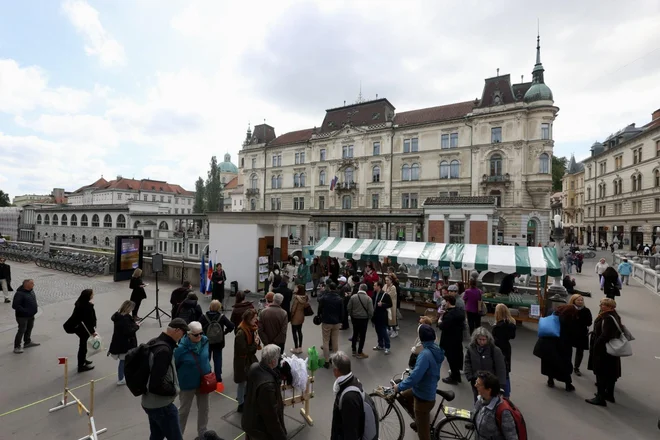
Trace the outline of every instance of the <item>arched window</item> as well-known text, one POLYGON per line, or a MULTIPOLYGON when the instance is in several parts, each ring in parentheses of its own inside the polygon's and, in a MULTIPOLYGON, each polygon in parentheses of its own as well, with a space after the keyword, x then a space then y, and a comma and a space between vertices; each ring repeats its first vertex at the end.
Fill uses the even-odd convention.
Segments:
POLYGON ((42 223, 42 217, 40 213, 39 215, 37 215, 36 223, 39 225, 43 224, 42 223))
POLYGON ((37 232, 37 239, 40 239, 41 237, 41 233, 39 232, 37 232))
POLYGON ((88 218, 86 214, 83 214, 81 217, 81 227, 87 227, 88 225, 88 218))
POLYGON ((305 173, 301 173, 300 176, 300 187, 305 187, 306 185, 306 175, 305 173))
POLYGON ((71 220, 70 225, 73 226, 77 226, 77 217, 74 213, 71 217, 71 220))
POLYGON ((490 159, 490 176, 501 176, 502 174, 502 156, 499 154, 494 154, 490 159))
POLYGON ((53 236, 53 241, 57 241, 58 236, 57 233, 54 233, 53 236))
POLYGON ((278 180, 277 175, 273 175, 271 178, 271 188, 273 189, 277 189, 277 184, 278 180))
POLYGON ((81 240, 83 244, 86 244, 86 237, 87 236, 83 235, 81 240))
POLYGON ((293 179, 293 184, 294 188, 300 187, 300 178, 299 174, 294 174, 293 179))
POLYGON ((250 202, 250 209, 253 211, 257 210, 256 209, 256 199, 251 199, 250 202))
POLYGON ((326 174, 324 170, 321 170, 319 173, 319 185, 322 186, 326 185, 326 174))
POLYGON ((420 179, 420 165, 416 163, 413 163, 411 167, 411 180, 415 181, 420 179))
POLYGON ((75 243, 76 241, 76 237, 74 233, 71 237, 71 243, 75 243))
POLYGON ((68 224, 68 219, 66 214, 63 214, 61 220, 61 225, 63 226, 67 226, 68 224))
POLYGON ((542 153, 539 157, 539 173, 546 174, 550 173, 550 161, 549 157, 547 153, 542 153))
POLYGON ((105 228, 112 228, 112 219, 110 215, 108 214, 107 213, 104 217, 103 226, 105 228))
POLYGON ((117 222, 116 227, 119 228, 126 228, 126 219, 124 215, 122 214, 120 214, 117 218, 117 222))
POLYGON ((381 172, 381 168, 377 165, 373 167, 372 172, 372 181, 375 182, 380 182, 381 172))
POLYGON ((351 167, 349 167, 345 169, 344 174, 344 179, 345 183, 350 183, 354 182, 353 168, 351 167))
POLYGON ((93 236, 92 240, 92 244, 95 245, 99 244, 98 243, 98 240, 96 236, 93 236))
POLYGON ((460 165, 458 160, 452 160, 450 164, 450 178, 459 178, 459 169, 460 165))
POLYGON ((499 190, 492 190, 489 195, 495 197, 495 202, 497 207, 501 207, 501 191, 499 190))
POLYGON ((99 227, 100 225, 99 216, 96 214, 95 213, 92 217, 91 224, 92 227, 99 227))
POLYGON ((449 177, 449 163, 446 161, 442 161, 440 164, 440 179, 448 179, 449 177))
POLYGON ((50 216, 47 214, 46 214, 44 219, 44 223, 45 225, 49 225, 50 223, 50 216))
POLYGON ((160 222, 158 230, 169 230, 167 222, 163 221, 160 222))
POLYGON ((106 237, 104 241, 105 246, 108 247, 110 246, 110 238, 108 237, 106 237))
POLYGON ((404 164, 402 167, 402 171, 401 178, 403 181, 409 181, 411 173, 410 172, 410 167, 408 164, 404 164))
POLYGON ((59 223, 58 215, 56 214, 54 214, 52 220, 52 225, 53 225, 57 226, 59 223))
POLYGON ((250 189, 257 189, 258 187, 258 177, 256 174, 252 174, 250 178, 250 189))
POLYGON ((342 198, 342 209, 351 209, 352 203, 352 196, 350 195, 344 195, 342 198))
POLYGON ((65 242, 66 242, 66 235, 64 234, 62 234, 62 241, 65 242))
POLYGON ((133 229, 138 229, 141 224, 141 222, 140 221, 136 221, 135 223, 134 221, 133 229))

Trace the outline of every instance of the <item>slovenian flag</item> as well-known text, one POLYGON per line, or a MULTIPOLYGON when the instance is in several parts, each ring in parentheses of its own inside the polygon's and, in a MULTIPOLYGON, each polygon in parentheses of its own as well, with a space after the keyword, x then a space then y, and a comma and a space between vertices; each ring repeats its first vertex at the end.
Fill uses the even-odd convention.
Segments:
POLYGON ((211 259, 210 257, 208 264, 207 274, 206 287, 206 294, 209 295, 212 293, 212 285, 211 280, 213 273, 214 269, 213 264, 211 259))
POLYGON ((202 255, 200 270, 200 293, 205 294, 206 292, 206 286, 207 282, 206 273, 205 256, 203 252, 202 255))
POLYGON ((332 180, 330 186, 330 190, 333 191, 338 181, 338 177, 336 175, 332 180))

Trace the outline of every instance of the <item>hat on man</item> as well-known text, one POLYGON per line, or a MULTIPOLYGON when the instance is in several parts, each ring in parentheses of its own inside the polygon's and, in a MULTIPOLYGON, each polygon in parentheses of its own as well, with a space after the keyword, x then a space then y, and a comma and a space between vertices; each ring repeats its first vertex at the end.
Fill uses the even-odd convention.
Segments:
POLYGON ((436 335, 434 329, 430 326, 426 324, 419 325, 418 334, 421 342, 433 341, 436 339, 436 335))
POLYGON ((189 327, 185 320, 181 318, 174 318, 168 325, 169 328, 184 330, 182 331, 187 332, 189 331, 189 327))

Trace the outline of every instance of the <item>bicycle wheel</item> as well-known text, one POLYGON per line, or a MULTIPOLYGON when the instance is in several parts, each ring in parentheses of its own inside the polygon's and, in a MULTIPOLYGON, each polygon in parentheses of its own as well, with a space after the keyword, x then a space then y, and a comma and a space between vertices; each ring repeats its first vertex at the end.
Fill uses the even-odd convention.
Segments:
POLYGON ((434 429, 434 440, 469 440, 476 439, 476 434, 472 420, 464 417, 454 416, 447 416, 436 425, 434 429))
POLYGON ((376 392, 370 394, 375 406, 375 409, 379 418, 379 440, 403 440, 405 432, 404 421, 401 411, 396 403, 392 402, 392 403, 376 392))

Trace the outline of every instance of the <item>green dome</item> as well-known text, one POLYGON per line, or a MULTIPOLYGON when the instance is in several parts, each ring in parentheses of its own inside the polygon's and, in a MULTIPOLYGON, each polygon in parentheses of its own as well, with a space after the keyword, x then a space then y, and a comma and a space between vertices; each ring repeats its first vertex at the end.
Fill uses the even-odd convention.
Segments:
POLYGON ((523 99, 525 103, 529 103, 537 101, 546 100, 553 101, 553 95, 550 89, 546 84, 542 83, 534 83, 528 90, 525 94, 523 99))
POLYGON ((232 173, 236 174, 238 173, 238 169, 236 165, 234 165, 231 161, 231 157, 229 153, 227 153, 224 157, 224 162, 222 162, 218 165, 219 167, 220 172, 227 173, 232 173))

